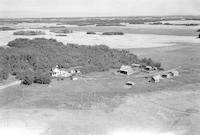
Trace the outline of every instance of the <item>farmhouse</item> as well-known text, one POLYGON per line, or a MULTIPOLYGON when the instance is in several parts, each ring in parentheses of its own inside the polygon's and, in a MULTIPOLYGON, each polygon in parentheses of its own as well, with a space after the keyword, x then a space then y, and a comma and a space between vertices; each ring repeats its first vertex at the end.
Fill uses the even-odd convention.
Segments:
POLYGON ((134 73, 134 72, 131 66, 126 65, 122 65, 119 71, 117 72, 119 72, 126 75, 130 75, 134 73))
POLYGON ((172 70, 174 71, 170 71, 169 74, 172 74, 170 75, 174 77, 179 76, 179 72, 176 70, 172 70))
POLYGON ((150 82, 155 82, 153 83, 161 82, 159 81, 163 78, 162 77, 161 75, 154 75, 156 76, 152 76, 150 79, 150 82))
POLYGON ((69 72, 67 72, 69 71, 63 68, 59 68, 57 65, 56 67, 52 68, 52 76, 55 77, 70 77, 71 75, 71 73, 69 72))
POLYGON ((52 69, 52 76, 55 77, 69 77, 76 74, 79 74, 81 72, 77 69, 78 67, 77 68, 75 67, 67 68, 69 69, 60 68, 57 66, 53 68, 52 69))

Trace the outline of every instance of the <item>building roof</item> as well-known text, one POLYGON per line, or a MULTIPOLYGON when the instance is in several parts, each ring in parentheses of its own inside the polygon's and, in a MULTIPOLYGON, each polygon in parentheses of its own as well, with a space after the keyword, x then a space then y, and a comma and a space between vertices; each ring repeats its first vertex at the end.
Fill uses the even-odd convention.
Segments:
POLYGON ((156 76, 152 76, 152 77, 154 80, 158 80, 162 79, 161 75, 154 75, 156 76))
POLYGON ((129 81, 125 83, 127 84, 125 85, 135 85, 135 83, 131 81, 129 81))
POLYGON ((128 65, 122 65, 120 69, 120 71, 131 72, 133 71, 132 67, 128 65))
POLYGON ((130 65, 134 66, 132 67, 140 67, 142 65, 134 63, 130 65))
POLYGON ((172 70, 174 71, 170 71, 169 73, 177 74, 180 73, 176 70, 172 70))

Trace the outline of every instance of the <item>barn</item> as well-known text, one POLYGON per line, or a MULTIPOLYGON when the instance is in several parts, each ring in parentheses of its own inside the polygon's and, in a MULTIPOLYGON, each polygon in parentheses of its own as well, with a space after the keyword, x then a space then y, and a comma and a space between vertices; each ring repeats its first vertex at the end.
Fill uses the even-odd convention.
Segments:
POLYGON ((122 73, 120 74, 130 75, 134 73, 134 72, 131 66, 126 65, 122 65, 119 71, 118 72, 122 73))
POLYGON ((152 76, 150 79, 150 82, 155 82, 153 83, 161 82, 159 81, 163 78, 162 77, 161 75, 154 75, 156 76, 152 76))
POLYGON ((169 74, 172 74, 170 75, 174 77, 179 76, 179 72, 176 70, 172 70, 174 71, 170 71, 169 74))

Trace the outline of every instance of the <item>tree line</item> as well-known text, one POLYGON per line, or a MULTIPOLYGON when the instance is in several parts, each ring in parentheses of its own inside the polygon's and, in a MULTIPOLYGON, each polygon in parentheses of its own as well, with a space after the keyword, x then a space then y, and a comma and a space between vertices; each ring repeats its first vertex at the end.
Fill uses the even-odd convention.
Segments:
POLYGON ((113 69, 120 68, 121 64, 129 65, 135 63, 160 67, 161 64, 154 61, 146 58, 141 60, 135 55, 126 50, 112 49, 105 45, 88 46, 86 45, 69 44, 65 45, 61 42, 59 42, 54 39, 37 38, 33 39, 28 39, 18 38, 8 43, 6 48, 0 48, 0 79, 7 79, 9 74, 15 75, 19 79, 23 80, 23 84, 29 84, 36 83, 47 84, 51 82, 51 69, 57 65, 64 68, 68 68, 78 66, 83 67, 80 69, 82 73, 87 73, 97 71, 106 71, 112 68, 113 69))

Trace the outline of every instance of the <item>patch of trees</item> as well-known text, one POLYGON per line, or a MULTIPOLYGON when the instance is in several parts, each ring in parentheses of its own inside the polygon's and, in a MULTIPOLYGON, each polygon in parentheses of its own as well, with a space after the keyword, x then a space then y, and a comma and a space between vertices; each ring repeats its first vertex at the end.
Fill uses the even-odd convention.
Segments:
POLYGON ((16 30, 16 29, 8 27, 0 27, 0 31, 5 31, 12 30, 16 30))
POLYGON ((198 26, 200 24, 192 24, 194 23, 188 24, 177 24, 167 23, 163 23, 164 25, 168 25, 181 26, 198 26))
POLYGON ((149 66, 154 67, 161 68, 161 63, 159 62, 155 62, 150 58, 143 58, 141 61, 141 65, 145 66, 149 66))
POLYGON ((99 26, 127 26, 120 23, 102 23, 100 24, 96 24, 97 28, 99 26))
POLYGON ((124 33, 122 32, 103 32, 102 35, 124 35, 124 33))
POLYGON ((90 31, 85 34, 97 34, 94 32, 90 31))
POLYGON ((13 35, 23 35, 28 36, 41 35, 45 35, 45 32, 39 31, 16 31, 18 32, 14 32, 13 35))
POLYGON ((0 70, 0 77, 3 79, 7 79, 8 74, 11 74, 24 81, 22 83, 29 85, 33 83, 47 84, 51 82, 51 69, 57 65, 61 67, 68 68, 72 67, 79 66, 82 73, 87 73, 95 71, 106 71, 112 68, 120 68, 122 64, 129 65, 133 63, 143 64, 160 67, 162 64, 154 62, 150 59, 143 59, 141 60, 135 55, 126 50, 112 49, 105 45, 91 46, 73 44, 69 44, 65 45, 64 44, 53 39, 38 38, 32 39, 24 39, 20 38, 12 41, 7 44, 8 48, 0 48, 0 70))
POLYGON ((58 27, 56 28, 57 27, 53 28, 54 27, 50 28, 50 32, 57 33, 72 33, 72 31, 64 27, 60 27, 59 29, 58 27))
POLYGON ((200 32, 200 29, 198 29, 197 32, 200 32))

